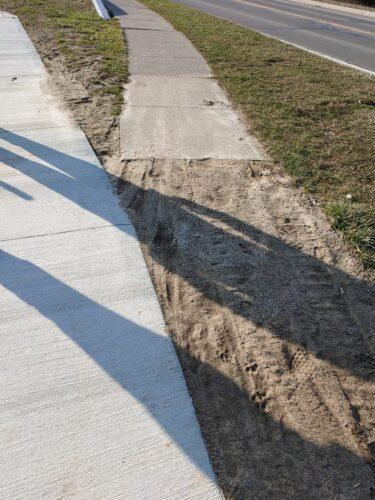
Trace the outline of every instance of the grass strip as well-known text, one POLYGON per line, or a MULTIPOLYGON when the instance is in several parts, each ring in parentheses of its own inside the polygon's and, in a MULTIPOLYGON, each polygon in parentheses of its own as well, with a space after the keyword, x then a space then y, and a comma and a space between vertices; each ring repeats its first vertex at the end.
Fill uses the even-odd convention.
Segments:
POLYGON ((234 104, 241 109, 252 133, 257 136, 268 149, 273 159, 284 167, 293 177, 298 186, 302 186, 316 197, 331 220, 333 227, 341 231, 356 250, 364 265, 368 267, 375 267, 375 213, 374 209, 375 163, 375 78, 339 65, 268 37, 192 9, 164 0, 143 0, 144 4, 160 14, 193 43, 209 63, 215 77, 226 91, 234 104))
POLYGON ((48 64, 48 60, 63 54, 65 67, 83 82, 90 94, 102 94, 109 95, 112 103, 112 113, 115 117, 120 113, 123 100, 122 93, 123 84, 127 77, 126 52, 121 28, 116 20, 105 21, 99 17, 93 7, 91 0, 0 0, 0 10, 7 11, 18 16, 35 43, 43 58, 48 64), (85 79, 85 71, 89 75, 85 79))

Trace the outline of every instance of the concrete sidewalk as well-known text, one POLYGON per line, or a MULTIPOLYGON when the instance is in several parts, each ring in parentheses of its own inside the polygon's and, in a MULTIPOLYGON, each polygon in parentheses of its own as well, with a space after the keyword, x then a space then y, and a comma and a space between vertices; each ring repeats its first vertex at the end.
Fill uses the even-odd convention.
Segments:
POLYGON ((173 159, 201 159, 264 160, 265 156, 259 143, 247 133, 246 128, 230 105, 224 93, 213 78, 207 63, 191 43, 164 19, 135 0, 114 0, 106 2, 120 22, 125 31, 128 44, 130 79, 125 95, 126 105, 122 114, 121 125, 123 153, 125 160, 152 158, 173 159))
POLYGON ((128 499, 223 498, 214 478, 182 373, 171 341, 164 331, 163 318, 132 225, 118 205, 109 182, 82 131, 74 125, 48 89, 47 76, 39 57, 16 17, 0 13, 0 282, 0 362, 2 369, 0 396, 0 498, 124 498, 128 499))

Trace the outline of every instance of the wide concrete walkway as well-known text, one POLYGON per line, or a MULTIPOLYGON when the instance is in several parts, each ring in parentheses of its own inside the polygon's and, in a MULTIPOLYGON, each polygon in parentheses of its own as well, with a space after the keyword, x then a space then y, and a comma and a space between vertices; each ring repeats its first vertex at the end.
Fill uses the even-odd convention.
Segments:
POLYGON ((183 159, 202 159, 206 158, 260 160, 265 158, 260 146, 254 138, 247 134, 246 129, 236 113, 232 110, 225 95, 211 75, 210 70, 205 60, 187 39, 164 19, 135 0, 112 0, 106 2, 120 22, 125 31, 129 50, 129 68, 131 77, 125 95, 127 104, 122 115, 121 126, 124 158, 128 160, 150 158, 183 159))
POLYGON ((0 13, 0 367, 0 498, 158 499, 221 499, 207 455, 182 373, 172 343, 164 331, 163 318, 132 225, 119 207, 105 174, 81 130, 74 125, 48 89, 47 76, 39 57, 17 19, 0 13))

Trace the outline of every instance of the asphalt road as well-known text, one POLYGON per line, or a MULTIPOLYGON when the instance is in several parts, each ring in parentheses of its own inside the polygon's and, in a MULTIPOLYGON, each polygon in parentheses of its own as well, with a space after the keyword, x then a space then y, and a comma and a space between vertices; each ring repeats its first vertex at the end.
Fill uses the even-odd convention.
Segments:
POLYGON ((299 46, 303 48, 358 67, 365 70, 375 72, 375 16, 359 13, 349 13, 325 7, 306 4, 288 0, 173 0, 179 3, 200 10, 224 19, 299 46))

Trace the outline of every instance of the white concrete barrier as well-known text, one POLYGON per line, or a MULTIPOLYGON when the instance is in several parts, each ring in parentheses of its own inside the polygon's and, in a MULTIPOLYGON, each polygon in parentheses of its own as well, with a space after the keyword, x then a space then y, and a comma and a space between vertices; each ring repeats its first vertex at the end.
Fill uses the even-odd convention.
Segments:
POLYGON ((99 16, 106 20, 109 20, 110 18, 110 17, 106 8, 104 5, 102 0, 92 0, 95 8, 99 16))

